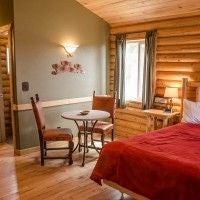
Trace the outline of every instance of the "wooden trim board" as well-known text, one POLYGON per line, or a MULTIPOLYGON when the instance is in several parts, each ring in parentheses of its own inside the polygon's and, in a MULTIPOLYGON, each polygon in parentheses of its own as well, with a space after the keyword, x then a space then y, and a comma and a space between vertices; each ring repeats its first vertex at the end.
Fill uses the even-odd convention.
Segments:
POLYGON ((29 153, 39 152, 40 148, 39 146, 35 146, 35 147, 28 148, 19 150, 20 149, 14 149, 14 155, 18 156, 30 154, 29 153))
MULTIPOLYGON (((49 107, 61 106, 63 105, 74 104, 86 102, 90 102, 92 101, 92 97, 82 97, 80 98, 64 99, 58 100, 46 101, 42 102, 42 105, 44 108, 49 107)), ((17 104, 19 105, 13 104, 13 106, 12 106, 14 111, 22 111, 31 110, 32 108, 31 104, 17 104)))

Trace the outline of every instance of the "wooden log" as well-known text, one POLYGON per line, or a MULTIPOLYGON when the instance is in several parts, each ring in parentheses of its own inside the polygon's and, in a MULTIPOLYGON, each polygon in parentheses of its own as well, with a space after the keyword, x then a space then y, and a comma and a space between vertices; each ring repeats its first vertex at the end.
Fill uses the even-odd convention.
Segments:
POLYGON ((142 103, 141 102, 131 101, 127 103, 127 107, 130 108, 128 107, 132 108, 136 108, 141 109, 142 107, 142 103))
POLYGON ((110 41, 110 45, 112 46, 113 44, 114 46, 110 48, 116 48, 115 43, 116 45, 115 41, 108 40, 110 41))
POLYGON ((137 116, 145 117, 146 115, 140 110, 142 109, 134 108, 130 108, 122 109, 118 108, 118 110, 117 108, 115 112, 118 112, 122 114, 123 113, 129 114, 137 116))
POLYGON ((174 81, 176 80, 169 80, 157 79, 156 82, 156 86, 159 87, 165 87, 163 88, 168 87, 177 87, 181 88, 182 86, 182 80, 174 81))
POLYGON ((128 33, 127 35, 127 39, 132 40, 140 40, 145 38, 146 32, 138 32, 134 33, 128 33))
POLYGON ((113 56, 117 55, 116 54, 116 49, 112 48, 110 51, 110 55, 113 56))
POLYGON ((6 53, 6 47, 4 46, 0 46, 0 52, 5 53, 6 53))
POLYGON ((114 77, 112 76, 110 76, 110 81, 113 82, 114 82, 114 77))
POLYGON ((9 112, 10 114, 11 109, 10 105, 8 105, 4 107, 4 112, 9 112))
POLYGON ((183 44, 181 45, 186 44, 196 44, 198 43, 199 45, 200 41, 200 33, 199 35, 185 36, 178 36, 172 37, 158 38, 157 41, 157 45, 176 45, 183 44))
POLYGON ((112 90, 113 92, 114 88, 114 84, 112 83, 111 82, 109 86, 110 90, 112 90))
MULTIPOLYGON (((8 40, 8 35, 0 35, 0 39, 2 39, 5 40, 3 39, 8 40)), ((3 32, 2 30, 1 33, 3 32)))
POLYGON ((110 46, 111 49, 115 48, 115 43, 112 43, 111 41, 110 46))
POLYGON ((109 92, 111 96, 114 96, 114 92, 115 91, 111 90, 109 92))
POLYGON ((114 76, 114 70, 110 70, 110 75, 111 77, 114 76))
MULTIPOLYGON (((128 33, 126 37, 127 39, 132 40, 140 40, 145 38, 145 34, 147 33, 144 32, 139 32, 135 33, 128 33)), ((116 38, 116 35, 110 35, 110 40, 111 42, 115 42, 116 38)))
POLYGON ((141 131, 129 128, 126 127, 126 128, 116 125, 115 126, 115 133, 116 131, 117 135, 124 136, 129 136, 127 137, 136 136, 142 134, 146 133, 144 132, 146 131, 141 131))
POLYGON ((11 102, 9 101, 4 101, 4 107, 10 107, 11 106, 11 102))
POLYGON ((200 54, 198 53, 191 53, 186 54, 180 53, 182 54, 158 54, 156 58, 157 62, 196 62, 200 63, 200 54))
POLYGON ((156 78, 159 79, 167 80, 171 80, 178 81, 183 79, 181 78, 188 78, 189 81, 196 81, 200 80, 200 73, 192 72, 163 72, 160 71, 156 72, 156 78))
POLYGON ((115 63, 115 56, 110 56, 110 61, 111 63, 115 63))
POLYGON ((128 128, 131 128, 135 130, 144 131, 146 130, 146 125, 141 124, 133 122, 126 121, 118 119, 115 120, 116 125, 128 128))
POLYGON ((2 80, 4 81, 5 80, 9 80, 9 75, 7 74, 2 74, 2 80))
POLYGON ((6 53, 2 53, 1 51, 0 56, 1 61, 2 60, 6 60, 7 58, 6 53))
POLYGON ((124 113, 116 113, 115 116, 116 119, 124 120, 125 121, 137 123, 146 125, 147 123, 147 118, 141 117, 135 116, 137 115, 132 115, 124 113))
POLYGON ((190 26, 178 27, 165 29, 161 29, 157 31, 157 36, 160 37, 178 36, 183 36, 194 35, 198 35, 200 31, 199 32, 200 28, 200 25, 193 25, 195 26, 190 26))
POLYGON ((0 46, 4 46, 8 45, 8 39, 0 39, 0 46))
POLYGON ((108 77, 110 78, 110 83, 113 84, 114 84, 114 79, 113 81, 112 77, 108 77))
POLYGON ((11 119, 11 115, 10 111, 4 111, 4 116, 6 120, 7 120, 11 119))
POLYGON ((200 70, 200 63, 186 62, 158 62, 156 66, 156 70, 159 71, 174 71, 178 72, 182 71, 189 72, 199 72, 200 70))
POLYGON ((8 125, 6 124, 11 124, 11 119, 9 118, 10 119, 5 119, 5 124, 8 125))
POLYGON ((110 69, 115 69, 115 63, 110 63, 110 69))
POLYGON ((5 87, 10 86, 10 80, 3 80, 2 82, 2 86, 5 87))
POLYGON ((9 94, 4 94, 3 97, 4 101, 9 100, 11 99, 11 95, 9 94))
POLYGON ((3 66, 7 65, 7 64, 6 60, 0 60, 0 65, 4 65, 3 66))
POLYGON ((177 27, 183 27, 188 26, 199 25, 200 17, 200 16, 194 16, 196 17, 192 17, 180 18, 172 19, 150 22, 143 23, 137 24, 131 24, 122 26, 118 25, 117 27, 113 27, 116 25, 111 25, 111 34, 122 33, 127 32, 125 33, 136 32, 140 32, 155 29, 163 29, 177 27))
POLYGON ((110 42, 115 42, 116 36, 116 35, 111 34, 109 38, 110 40, 110 42))
POLYGON ((3 87, 2 90, 3 94, 10 94, 10 87, 3 87))
POLYGON ((114 83, 114 76, 109 75, 111 76, 109 76, 111 82, 114 83))
POLYGON ((181 44, 177 45, 178 44, 174 45, 169 45, 159 46, 158 44, 157 49, 157 54, 164 53, 172 54, 173 53, 200 53, 200 45, 198 44, 181 44))
POLYGON ((6 67, 4 65, 1 70, 2 70, 1 73, 3 74, 7 74, 8 72, 6 67))

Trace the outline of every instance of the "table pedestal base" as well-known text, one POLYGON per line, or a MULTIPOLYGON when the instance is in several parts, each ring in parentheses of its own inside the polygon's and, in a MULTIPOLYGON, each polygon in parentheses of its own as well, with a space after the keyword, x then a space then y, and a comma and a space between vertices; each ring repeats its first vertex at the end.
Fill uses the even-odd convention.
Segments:
POLYGON ((84 130, 82 131, 81 132, 80 127, 77 121, 74 120, 77 127, 79 131, 78 134, 78 143, 74 149, 73 152, 78 148, 79 152, 81 152, 81 148, 83 148, 83 158, 82 165, 84 168, 85 162, 85 156, 88 151, 89 151, 89 147, 90 149, 94 149, 99 153, 101 148, 96 147, 94 143, 93 136, 93 131, 96 124, 98 120, 95 120, 95 121, 92 128, 90 132, 88 130, 88 121, 83 121, 84 130), (88 146, 88 135, 92 136, 91 137, 91 145, 88 146), (83 145, 81 141, 81 136, 83 135, 83 145))

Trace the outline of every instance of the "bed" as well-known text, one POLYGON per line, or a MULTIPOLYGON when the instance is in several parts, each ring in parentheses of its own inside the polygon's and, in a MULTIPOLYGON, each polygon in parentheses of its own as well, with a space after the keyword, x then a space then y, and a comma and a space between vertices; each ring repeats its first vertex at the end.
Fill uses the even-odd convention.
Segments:
MULTIPOLYGON (((137 199, 170 200, 170 199, 177 200, 195 200, 200 199, 200 124, 181 123, 136 137, 113 142, 105 145, 100 154, 100 156, 94 169, 91 176, 91 179, 101 185, 103 181, 106 184, 132 196, 137 199)), ((191 83, 184 79, 183 84, 183 98, 186 98, 186 90, 187 86, 197 87, 197 100, 199 100, 199 93, 200 83, 191 83)))

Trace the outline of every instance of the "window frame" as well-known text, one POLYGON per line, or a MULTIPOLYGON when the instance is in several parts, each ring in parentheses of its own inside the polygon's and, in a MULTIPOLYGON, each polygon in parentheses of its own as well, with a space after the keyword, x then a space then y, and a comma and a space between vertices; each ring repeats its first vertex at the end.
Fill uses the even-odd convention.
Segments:
POLYGON ((140 102, 140 103, 142 102, 142 98, 139 98, 139 92, 140 92, 139 88, 142 87, 140 82, 141 66, 141 58, 140 60, 141 52, 141 45, 144 44, 144 54, 145 52, 145 38, 141 38, 143 39, 128 39, 126 42, 126 44, 131 43, 138 43, 139 45, 138 50, 139 48, 138 53, 138 68, 137 81, 138 85, 137 90, 137 98, 135 98, 131 100, 126 100, 126 104, 133 102, 140 102))

